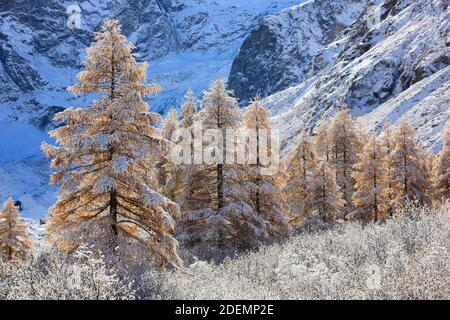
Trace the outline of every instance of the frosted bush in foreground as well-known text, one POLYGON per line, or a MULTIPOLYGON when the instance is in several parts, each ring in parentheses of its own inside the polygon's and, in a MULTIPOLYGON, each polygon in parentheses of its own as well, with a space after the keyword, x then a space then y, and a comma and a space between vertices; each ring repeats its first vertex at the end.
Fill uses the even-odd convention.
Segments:
MULTIPOLYGON (((346 222, 330 230, 305 233, 294 236, 282 244, 276 244, 219 264, 197 261, 191 264, 186 272, 159 272, 149 266, 144 270, 125 271, 125 267, 109 267, 102 259, 83 249, 74 257, 68 257, 60 253, 44 251, 37 257, 22 264, 0 263, 0 299, 201 299, 450 299, 449 263, 450 259, 450 230, 449 205, 438 209, 409 209, 401 216, 380 224, 369 223, 364 226, 357 222, 346 222)), ((184 252, 185 261, 194 259, 184 252)))
POLYGON ((53 251, 41 253, 38 257, 23 263, 0 263, 0 300, 7 299, 72 300, 85 299, 89 300, 118 299, 134 299, 134 292, 131 288, 132 283, 127 280, 121 280, 114 270, 106 265, 102 257, 96 257, 88 250, 82 249, 77 252, 75 257, 71 258, 60 252, 53 251))
POLYGON ((414 208, 408 210, 407 216, 388 221, 384 224, 370 224, 363 226, 357 222, 347 223, 328 231, 315 234, 302 234, 294 237, 283 244, 271 246, 219 265, 202 262, 196 262, 190 266, 191 275, 178 274, 167 277, 163 285, 164 298, 173 299, 277 299, 450 299, 449 259, 450 255, 450 231, 449 206, 434 210, 414 208))

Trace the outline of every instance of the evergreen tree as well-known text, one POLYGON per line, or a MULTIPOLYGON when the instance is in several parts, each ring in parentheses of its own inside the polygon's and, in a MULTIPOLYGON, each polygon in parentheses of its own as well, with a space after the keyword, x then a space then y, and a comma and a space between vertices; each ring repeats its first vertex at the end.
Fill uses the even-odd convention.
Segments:
POLYGON ((268 111, 262 107, 260 98, 258 95, 250 104, 244 116, 244 122, 246 129, 256 130, 256 150, 250 151, 256 153, 256 163, 248 166, 247 170, 246 185, 249 190, 251 205, 258 215, 262 217, 275 228, 269 228, 275 232, 274 236, 278 236, 286 234, 290 229, 287 211, 281 197, 281 185, 280 176, 276 175, 266 175, 262 174, 262 170, 267 167, 262 162, 260 156, 261 152, 260 148, 265 148, 264 154, 270 155, 272 149, 268 146, 272 143, 270 139, 273 126, 269 120, 268 111), (267 145, 263 146, 263 139, 262 134, 268 134, 267 145))
POLYGON ((426 169, 426 161, 424 153, 418 146, 414 139, 415 132, 409 125, 407 121, 403 121, 400 126, 394 137, 394 148, 388 159, 389 165, 392 169, 393 187, 393 206, 400 205, 409 200, 418 201, 421 205, 430 203, 429 191, 430 187, 429 174, 426 169))
POLYGON ((312 178, 311 191, 314 197, 313 203, 314 213, 316 215, 325 222, 329 222, 339 218, 339 212, 345 206, 345 201, 336 180, 336 174, 334 169, 326 161, 322 161, 319 165, 312 178))
POLYGON ((448 121, 446 126, 447 126, 443 136, 443 145, 442 149, 437 158, 435 164, 433 168, 433 179, 434 195, 435 199, 440 200, 446 200, 450 199, 450 121, 448 121))
POLYGON ((80 95, 96 94, 100 96, 89 108, 68 109, 56 115, 54 120, 63 122, 62 126, 49 133, 57 142, 57 146, 43 144, 43 150, 52 160, 51 164, 55 171, 51 178, 51 183, 60 185, 57 203, 52 207, 47 231, 52 239, 62 246, 73 248, 85 243, 93 244, 103 251, 112 250, 117 253, 120 249, 134 245, 143 246, 151 259, 155 260, 159 265, 180 267, 182 263, 177 254, 177 242, 172 235, 174 228, 174 218, 180 213, 177 205, 157 192, 157 172, 154 165, 160 156, 164 141, 154 125, 160 120, 159 115, 148 111, 149 105, 142 99, 160 90, 158 86, 146 84, 147 63, 136 63, 132 51, 134 47, 122 36, 119 22, 113 18, 104 22, 101 32, 96 33, 95 41, 87 50, 87 58, 84 64, 85 70, 78 74, 79 83, 68 88, 73 94, 80 95))
POLYGON ((356 182, 355 187, 355 192, 352 198, 356 209, 354 213, 354 217, 367 221, 372 220, 379 221, 384 210, 386 202, 384 197, 385 181, 385 174, 386 172, 383 163, 383 155, 382 148, 374 135, 372 135, 362 154, 361 159, 355 166, 356 171, 352 175, 356 182))
POLYGON ((19 208, 14 203, 13 199, 9 197, 5 203, 4 202, 3 208, 0 212, 0 252, 1 256, 4 261, 19 260, 25 259, 33 250, 33 244, 29 237, 27 229, 29 225, 25 222, 20 220, 19 208))
POLYGON ((304 133, 300 135, 299 141, 291 153, 289 154, 285 171, 286 177, 286 184, 283 189, 287 203, 289 207, 291 214, 295 217, 293 223, 298 224, 302 223, 304 219, 313 214, 314 195, 311 190, 313 176, 317 166, 317 158, 315 154, 313 144, 310 138, 304 133))

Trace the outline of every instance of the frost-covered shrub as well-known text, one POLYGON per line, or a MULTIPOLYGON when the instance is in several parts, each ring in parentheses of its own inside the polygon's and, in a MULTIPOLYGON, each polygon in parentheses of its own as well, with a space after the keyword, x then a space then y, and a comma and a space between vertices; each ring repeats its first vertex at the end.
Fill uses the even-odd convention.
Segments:
POLYGON ((113 268, 107 266, 102 257, 82 248, 78 251, 74 257, 70 257, 53 249, 48 251, 41 252, 37 257, 21 263, 0 263, 0 299, 43 299, 47 300, 64 299, 88 299, 92 300, 105 299, 131 299, 135 298, 132 287, 133 283, 118 276, 113 268))
POLYGON ((448 206, 438 209, 409 208, 407 213, 381 224, 370 224, 363 226, 357 222, 345 223, 331 230, 317 233, 307 233, 296 236, 284 243, 263 248, 259 252, 251 253, 234 260, 230 260, 218 265, 201 261, 193 263, 189 269, 190 274, 175 273, 165 277, 161 289, 162 298, 193 299, 446 299, 450 298, 450 279, 448 271, 450 255, 450 225, 448 206))
POLYGON ((330 229, 319 228, 314 231, 305 231, 280 244, 263 247, 257 252, 251 252, 233 259, 227 258, 222 264, 195 260, 188 252, 181 253, 186 261, 193 261, 186 271, 160 272, 149 265, 144 269, 129 268, 121 263, 111 265, 111 257, 106 260, 82 248, 73 258, 58 252, 44 250, 34 259, 21 263, 0 263, 0 299, 207 299, 450 299, 449 263, 450 259, 450 230, 449 209, 448 205, 438 209, 424 209, 411 207, 397 217, 380 224, 371 223, 362 225, 358 222, 347 222, 330 229))

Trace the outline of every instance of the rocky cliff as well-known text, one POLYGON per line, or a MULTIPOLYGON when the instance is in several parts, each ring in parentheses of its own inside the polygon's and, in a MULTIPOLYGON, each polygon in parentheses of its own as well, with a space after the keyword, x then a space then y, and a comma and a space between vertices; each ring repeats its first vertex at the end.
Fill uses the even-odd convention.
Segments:
POLYGON ((344 31, 360 16, 367 2, 366 0, 339 0, 335 1, 323 0, 316 0, 304 3, 264 17, 245 39, 236 58, 233 62, 229 78, 229 86, 240 100, 243 105, 258 93, 265 97, 299 83, 305 80, 324 68, 333 64, 338 54, 342 51, 344 43, 340 39, 345 35, 344 31))
MULTIPOLYGON (((301 130, 314 128, 317 121, 330 116, 340 107, 347 105, 355 116, 363 116, 367 121, 370 129, 379 129, 387 120, 394 123, 405 117, 411 121, 418 132, 418 138, 428 147, 438 150, 440 145, 440 134, 444 124, 450 117, 449 111, 450 107, 448 89, 450 81, 448 69, 450 62, 450 25, 448 1, 438 0, 380 0, 368 2, 359 18, 336 40, 341 49, 335 53, 330 65, 315 70, 299 84, 290 83, 290 88, 276 93, 266 99, 265 103, 270 109, 282 133, 283 145, 287 150, 295 141, 298 134, 301 130)), ((334 47, 336 43, 332 43, 328 47, 334 47)))

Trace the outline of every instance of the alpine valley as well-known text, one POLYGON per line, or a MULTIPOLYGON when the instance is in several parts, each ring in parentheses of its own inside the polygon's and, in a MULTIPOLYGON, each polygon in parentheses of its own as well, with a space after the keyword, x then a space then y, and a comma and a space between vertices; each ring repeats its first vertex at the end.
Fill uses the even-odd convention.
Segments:
MULTIPOLYGON (((51 117, 66 108, 88 106, 93 97, 76 98, 66 91, 67 86, 75 83, 85 57, 85 51, 105 17, 117 17, 123 25, 124 34, 135 44, 138 61, 149 61, 148 80, 162 86, 161 94, 149 100, 153 110, 162 113, 181 104, 186 90, 191 88, 198 99, 213 79, 220 75, 228 80, 228 85, 243 107, 258 93, 263 97, 263 104, 270 112, 281 133, 283 151, 288 151, 296 142, 300 131, 313 130, 318 120, 332 115, 343 105, 349 106, 352 115, 364 117, 370 129, 379 130, 386 121, 394 123, 407 118, 417 133, 418 139, 430 150, 439 151, 442 143, 440 135, 445 123, 450 117, 450 12, 448 0, 130 0, 84 0, 76 1, 54 0, 2 0, 0 4, 0 200, 10 196, 21 201, 25 218, 44 219, 48 208, 56 200, 56 189, 48 185, 50 172, 49 164, 40 150, 41 141, 51 141, 46 132, 53 128, 51 117), (81 29, 69 29, 66 25, 68 17, 67 8, 72 5, 80 7, 81 29)), ((31 228, 37 235, 41 232, 36 222, 31 228)))

